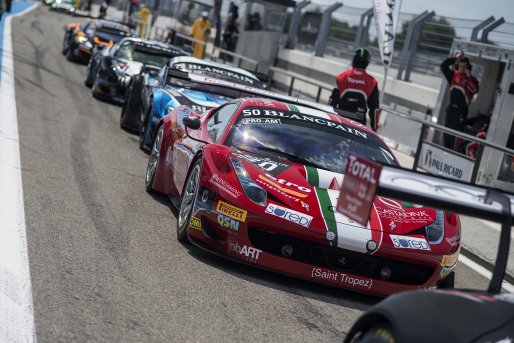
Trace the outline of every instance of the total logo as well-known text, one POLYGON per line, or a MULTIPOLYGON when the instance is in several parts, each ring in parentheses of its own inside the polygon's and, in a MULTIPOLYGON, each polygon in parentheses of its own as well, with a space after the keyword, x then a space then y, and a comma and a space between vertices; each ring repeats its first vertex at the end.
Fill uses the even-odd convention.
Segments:
POLYGON ((309 227, 309 226, 312 221, 313 217, 281 206, 270 203, 266 208, 265 213, 279 217, 294 223, 305 227, 309 227))
POLYGON ((244 259, 248 261, 253 262, 257 261, 259 258, 261 252, 262 254, 262 250, 251 247, 244 245, 241 246, 238 242, 234 243, 229 241, 228 244, 228 253, 230 254, 234 254, 238 255, 244 259))
POLYGON ((419 237, 413 237, 407 236, 395 235, 389 234, 395 248, 420 250, 431 251, 430 246, 427 241, 423 238, 419 237))

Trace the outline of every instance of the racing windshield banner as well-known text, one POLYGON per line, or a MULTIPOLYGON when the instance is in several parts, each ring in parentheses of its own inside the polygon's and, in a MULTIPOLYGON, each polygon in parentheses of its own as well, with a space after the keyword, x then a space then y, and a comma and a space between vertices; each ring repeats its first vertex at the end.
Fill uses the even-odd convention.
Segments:
POLYGON ((378 42, 382 60, 385 65, 389 66, 393 57, 394 43, 400 7, 401 5, 401 0, 373 0, 374 16, 377 30, 378 42))

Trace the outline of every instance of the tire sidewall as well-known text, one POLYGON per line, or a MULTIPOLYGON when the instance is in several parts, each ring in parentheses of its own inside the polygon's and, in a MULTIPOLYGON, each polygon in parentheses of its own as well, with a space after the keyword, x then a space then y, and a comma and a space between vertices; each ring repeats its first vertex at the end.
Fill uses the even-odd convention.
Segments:
POLYGON ((190 211, 186 214, 185 219, 181 227, 179 222, 180 214, 184 202, 181 202, 177 219, 177 238, 180 240, 186 240, 187 236, 187 229, 194 209, 194 205, 196 201, 198 194, 202 172, 202 159, 200 156, 194 163, 192 168, 191 168, 185 183, 183 194, 187 186, 190 178, 195 168, 199 168, 199 177, 198 182, 195 186, 193 202, 190 211))

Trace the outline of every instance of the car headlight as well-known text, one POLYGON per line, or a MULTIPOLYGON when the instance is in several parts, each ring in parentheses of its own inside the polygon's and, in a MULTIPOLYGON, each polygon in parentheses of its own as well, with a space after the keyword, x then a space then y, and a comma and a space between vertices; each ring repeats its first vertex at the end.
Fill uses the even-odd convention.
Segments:
POLYGON ((438 244, 442 242, 444 235, 444 212, 441 210, 436 210, 436 218, 434 222, 426 226, 426 232, 429 244, 438 244))
POLYGON ((87 37, 77 35, 75 39, 78 44, 83 44, 87 42, 88 42, 88 41, 87 37))
POLYGON ((85 43, 83 43, 86 48, 88 49, 92 49, 93 47, 92 43, 89 41, 87 39, 85 43))
POLYGON ((267 201, 267 192, 253 181, 249 176, 241 161, 235 157, 230 156, 230 160, 233 166, 241 186, 244 192, 249 199, 255 203, 261 206, 265 206, 267 201))

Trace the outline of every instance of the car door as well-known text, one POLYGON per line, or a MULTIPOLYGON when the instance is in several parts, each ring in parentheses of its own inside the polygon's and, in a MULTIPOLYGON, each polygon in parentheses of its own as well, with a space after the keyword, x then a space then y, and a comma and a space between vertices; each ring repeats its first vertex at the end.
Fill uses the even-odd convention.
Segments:
MULTIPOLYGON (((174 170, 173 177, 173 181, 178 190, 182 190, 187 174, 190 165, 200 145, 204 145, 186 136, 181 137, 177 137, 173 149, 173 166, 174 170)), ((218 143, 226 130, 227 130, 230 123, 239 106, 239 102, 230 102, 214 110, 206 121, 204 125, 200 130, 206 129, 208 135, 214 143, 218 143)), ((195 137, 200 135, 200 131, 193 131, 189 130, 190 134, 195 137)), ((182 118, 178 115, 177 125, 180 127, 182 118)))

